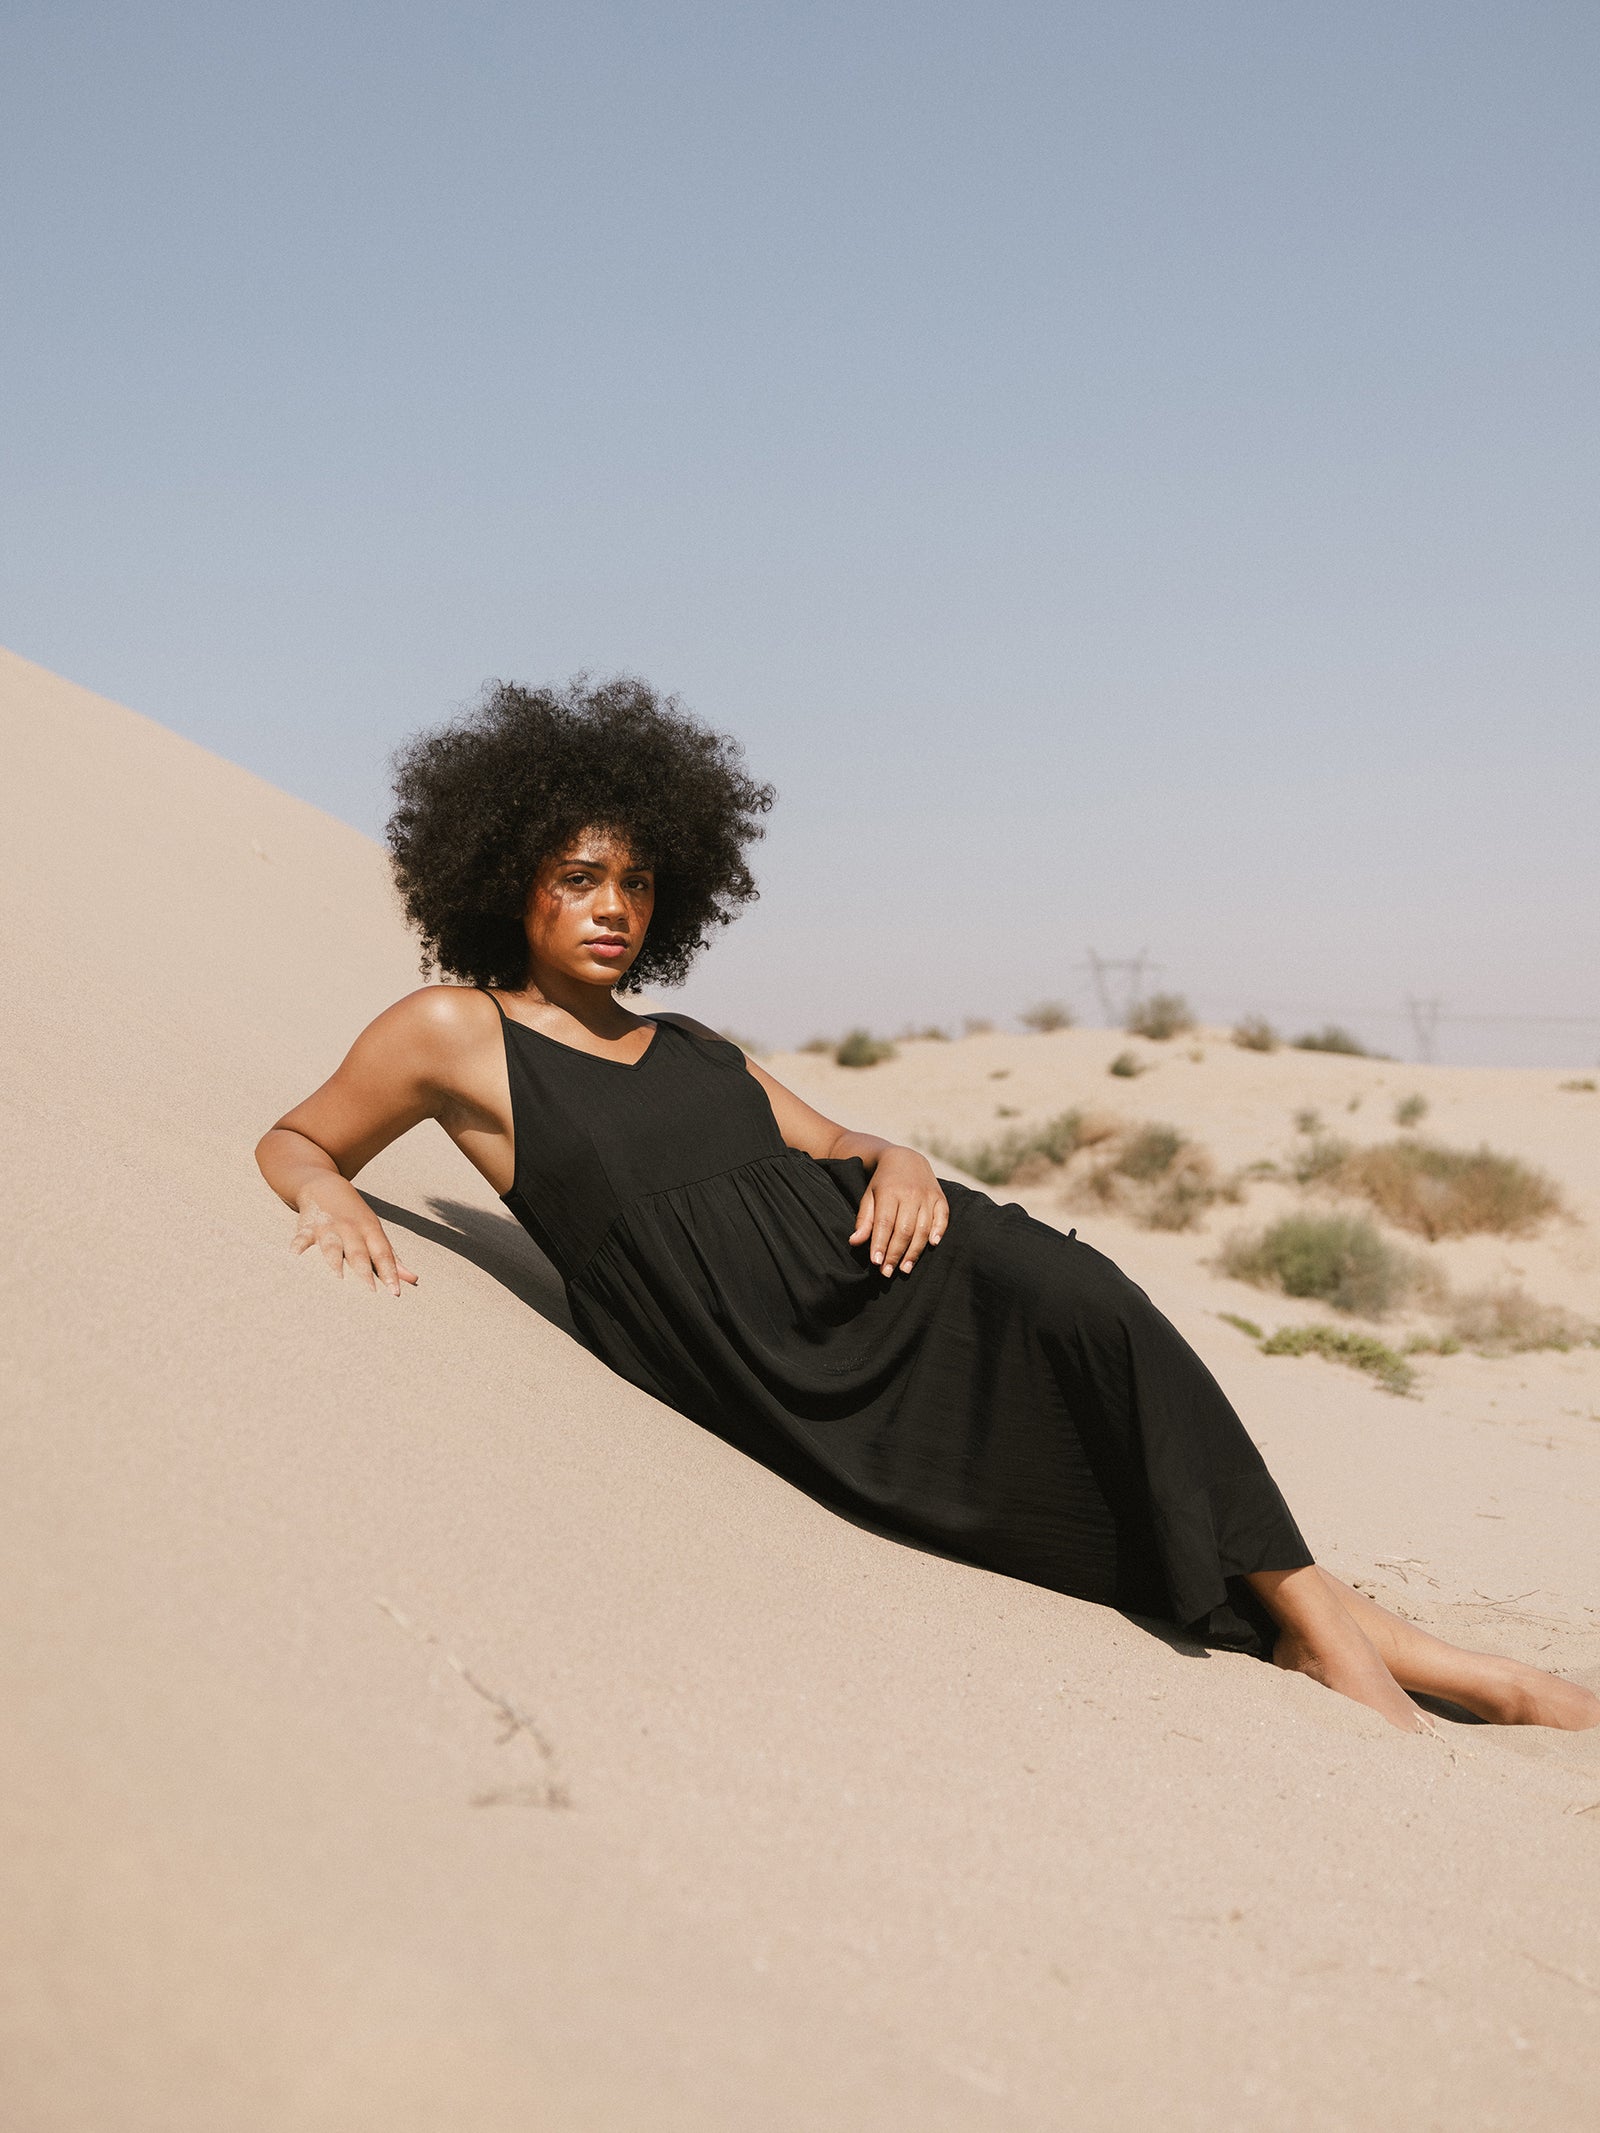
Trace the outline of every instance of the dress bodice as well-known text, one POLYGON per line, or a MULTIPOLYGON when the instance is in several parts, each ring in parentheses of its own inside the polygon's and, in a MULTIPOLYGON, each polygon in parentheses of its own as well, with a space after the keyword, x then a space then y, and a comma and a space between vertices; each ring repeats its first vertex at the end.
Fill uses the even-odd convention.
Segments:
POLYGON ((766 1095, 735 1045, 697 1033, 669 1016, 655 1017, 656 1031, 642 1058, 632 1064, 585 1053, 503 1015, 515 1142, 514 1182, 504 1201, 570 1282, 586 1265, 616 1220, 638 1201, 764 1160, 789 1158, 766 1095))

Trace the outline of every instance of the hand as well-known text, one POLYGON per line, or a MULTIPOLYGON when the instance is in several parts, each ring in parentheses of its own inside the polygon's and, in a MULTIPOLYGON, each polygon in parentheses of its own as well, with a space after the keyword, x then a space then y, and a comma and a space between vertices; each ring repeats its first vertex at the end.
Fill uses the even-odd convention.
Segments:
POLYGON ((398 1298, 402 1283, 416 1285, 418 1277, 398 1261, 382 1226, 360 1194, 341 1179, 308 1187, 299 1203, 299 1225, 292 1240, 292 1249, 299 1254, 316 1245, 330 1268, 342 1279, 347 1265, 373 1290, 379 1281, 398 1298))
POLYGON ((926 1245, 938 1245, 948 1225, 949 1207, 931 1167, 924 1157, 907 1148, 889 1147, 880 1156, 858 1210, 856 1227, 849 1240, 853 1246, 871 1238, 871 1259, 887 1278, 897 1270, 909 1273, 926 1245))

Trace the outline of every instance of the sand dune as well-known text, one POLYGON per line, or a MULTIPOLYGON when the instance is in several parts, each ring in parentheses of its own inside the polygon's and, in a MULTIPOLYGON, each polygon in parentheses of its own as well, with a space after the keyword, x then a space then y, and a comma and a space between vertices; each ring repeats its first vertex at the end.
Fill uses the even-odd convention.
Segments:
MULTIPOLYGON (((898 1547, 840 1521, 604 1371, 568 1339, 548 1271, 440 1134, 416 1134, 362 1178, 402 1230, 422 1287, 395 1303, 297 1259, 249 1154, 260 1128, 328 1070, 359 1023, 416 978, 377 849, 355 833, 129 712, 1 654, 8 1061, 2 1087, 10 1200, 5 1425, 3 2120, 23 2133, 386 2133, 768 2129, 1568 2129, 1592 2123, 1600 2059, 1600 1739, 1455 1728, 1428 1742, 1250 1660, 1191 1652, 1117 1616, 898 1547)), ((1600 1354, 1431 1358, 1409 1402, 1317 1360, 1266 1359, 1215 1314, 1258 1296, 1206 1271, 1218 1232, 1170 1237, 1073 1216, 1152 1288, 1224 1378, 1324 1555, 1427 1620, 1595 1678, 1600 1667, 1600 1354)), ((1469 1248, 1559 1302, 1592 1298, 1600 1204, 1599 1103, 1542 1077, 1168 1049, 1158 1072, 1114 1089, 1098 1033, 916 1047, 867 1074, 786 1061, 804 1088, 900 1133, 981 1134, 1003 1089, 1024 1114, 1087 1100, 1178 1121, 1232 1162, 1273 1153, 1297 1104, 1348 1105, 1378 1133, 1391 1094, 1422 1089, 1445 1136, 1523 1151, 1558 1173, 1580 1220, 1528 1245, 1469 1248)))

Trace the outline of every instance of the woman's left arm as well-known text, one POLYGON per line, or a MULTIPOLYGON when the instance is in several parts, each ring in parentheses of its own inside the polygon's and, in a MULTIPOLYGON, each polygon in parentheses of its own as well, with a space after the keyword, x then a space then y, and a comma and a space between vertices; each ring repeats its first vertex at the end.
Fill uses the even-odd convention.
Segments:
POLYGON ((747 1068, 765 1090, 785 1144, 821 1159, 860 1159, 870 1181, 858 1208, 856 1226, 849 1240, 852 1245, 870 1240, 870 1257, 886 1277, 911 1271, 926 1245, 938 1245, 949 1223, 949 1206, 928 1160, 914 1150, 839 1125, 825 1117, 747 1057, 747 1068))

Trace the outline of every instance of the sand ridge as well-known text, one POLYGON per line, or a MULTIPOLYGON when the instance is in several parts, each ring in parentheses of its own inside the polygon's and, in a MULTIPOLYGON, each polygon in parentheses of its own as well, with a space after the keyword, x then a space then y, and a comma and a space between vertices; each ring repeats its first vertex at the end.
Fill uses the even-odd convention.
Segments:
MULTIPOLYGON (((352 831, 128 711, 0 654, 8 1049, 3 1115, 12 1212, 3 1439, 8 1521, 0 2015, 11 2121, 31 2130, 722 2128, 1570 2128, 1587 2122, 1600 2069, 1600 1740, 1461 1728, 1413 1742, 1306 1683, 858 1531, 607 1373, 569 1340, 550 1271, 440 1134, 413 1134, 365 1173, 423 1281, 397 1304, 289 1256, 289 1220, 253 1173, 254 1136, 330 1068, 360 1023, 417 979, 378 849, 352 831)), ((1597 1678, 1600 1354, 1428 1358, 1420 1399, 1399 1402, 1327 1363, 1263 1357, 1216 1313, 1295 1316, 1207 1270, 1218 1229, 1255 1205, 1178 1237, 1074 1217, 1156 1294, 1236 1397, 1319 1551, 1419 1617, 1597 1678)), ((1532 1290, 1576 1303, 1594 1260, 1599 1102, 1526 1077, 1205 1050, 1116 1089, 1090 1032, 921 1046, 862 1074, 795 1057, 776 1069, 862 1126, 980 1136, 998 1089, 1027 1114, 1087 1100, 1177 1122, 1231 1163, 1270 1153, 1305 1102, 1383 1132, 1389 1094, 1428 1093, 1441 1136, 1525 1153, 1557 1174, 1581 1223, 1508 1248, 1532 1290)))

